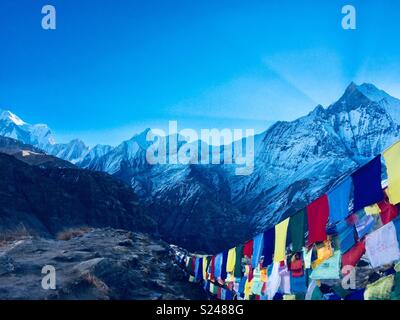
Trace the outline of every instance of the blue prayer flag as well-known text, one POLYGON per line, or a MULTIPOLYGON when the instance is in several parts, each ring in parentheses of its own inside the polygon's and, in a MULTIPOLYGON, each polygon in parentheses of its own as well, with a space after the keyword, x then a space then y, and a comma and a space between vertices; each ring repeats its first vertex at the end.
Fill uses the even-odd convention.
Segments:
POLYGON ((394 218, 393 222, 395 226, 397 237, 398 241, 400 241, 400 217, 399 217, 395 219, 394 218))
POLYGON ((222 255, 221 272, 221 279, 224 280, 225 280, 227 276, 227 272, 226 270, 228 254, 228 250, 224 250, 226 251, 223 251, 222 255))
POLYGON ((262 254, 264 258, 263 257, 263 262, 262 267, 264 268, 272 264, 273 260, 273 256, 275 247, 275 228, 272 228, 264 232, 263 239, 263 247, 262 254))
POLYGON ((233 295, 231 291, 230 290, 226 290, 225 295, 225 300, 231 300, 233 299, 233 295))
POLYGON ((366 235, 372 231, 374 227, 375 223, 373 216, 369 215, 364 215, 364 216, 358 219, 355 225, 357 230, 358 238, 361 239, 366 235))
POLYGON ((364 208, 365 207, 379 202, 384 199, 384 194, 381 185, 381 156, 379 155, 371 161, 352 174, 352 178, 354 186, 354 212, 364 208))
POLYGON ((355 233, 355 229, 353 225, 348 224, 346 221, 343 221, 336 225, 336 227, 338 234, 340 245, 340 249, 342 254, 343 254, 350 250, 356 243, 355 233))
POLYGON ((199 268, 200 260, 197 256, 195 259, 195 274, 194 276, 196 280, 199 280, 199 268))
POLYGON ((223 256, 223 254, 221 253, 215 256, 214 269, 214 275, 217 280, 220 276, 221 278, 221 267, 223 256))
POLYGON ((252 265, 253 269, 255 269, 257 266, 259 264, 263 248, 263 233, 260 234, 254 237, 253 242, 253 246, 252 265))
POLYGON ((203 258, 199 258, 201 259, 197 259, 199 260, 198 269, 198 275, 197 280, 202 280, 203 278, 203 258))
POLYGON ((307 281, 306 276, 304 273, 301 277, 295 277, 291 276, 290 279, 290 286, 291 292, 295 294, 300 293, 304 293, 307 291, 307 287, 306 282, 307 281))
POLYGON ((239 285, 238 292, 242 298, 244 295, 245 286, 247 279, 247 277, 245 276, 243 276, 240 281, 239 285))
POLYGON ((350 191, 352 182, 350 178, 346 178, 343 182, 328 193, 329 211, 329 223, 336 223, 345 219, 349 215, 349 211, 348 206, 349 208, 350 191))

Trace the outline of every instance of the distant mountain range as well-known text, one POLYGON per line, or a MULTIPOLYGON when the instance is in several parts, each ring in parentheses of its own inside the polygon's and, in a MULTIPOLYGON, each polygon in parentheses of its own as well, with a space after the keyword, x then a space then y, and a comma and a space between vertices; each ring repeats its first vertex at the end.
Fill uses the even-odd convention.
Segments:
POLYGON ((71 162, 80 168, 106 172, 128 183, 139 197, 144 208, 156 222, 161 236, 168 242, 177 244, 193 251, 200 250, 213 253, 241 242, 253 234, 270 226, 283 217, 299 209, 324 192, 340 177, 361 165, 400 138, 400 101, 371 84, 358 85, 351 83, 339 100, 326 108, 320 105, 307 115, 291 122, 277 122, 267 130, 255 137, 255 169, 253 174, 248 176, 236 176, 233 165, 149 165, 145 157, 148 144, 145 138, 147 131, 137 135, 115 147, 99 145, 91 149, 78 139, 66 144, 57 144, 47 125, 29 125, 9 111, 0 111, 0 135, 13 138, 43 150, 49 154, 71 162))

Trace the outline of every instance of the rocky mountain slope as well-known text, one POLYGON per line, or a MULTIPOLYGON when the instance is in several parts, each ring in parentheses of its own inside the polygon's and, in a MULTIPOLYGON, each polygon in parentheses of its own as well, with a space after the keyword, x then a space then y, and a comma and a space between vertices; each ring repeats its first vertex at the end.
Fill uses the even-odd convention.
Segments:
POLYGON ((6 233, 21 228, 26 229, 32 234, 51 237, 64 230, 72 227, 83 226, 103 227, 107 226, 132 230, 139 230, 143 232, 154 232, 156 228, 154 222, 142 208, 139 204, 137 197, 129 186, 105 173, 95 172, 86 170, 54 167, 43 168, 30 165, 18 160, 12 156, 0 153, 0 233, 6 233))
POLYGON ((10 138, 0 136, 0 299, 63 299, 91 299, 207 299, 202 289, 195 285, 191 285, 174 262, 175 258, 169 246, 156 236, 157 225, 142 207, 130 186, 106 173, 80 169, 71 163, 43 153, 40 149, 10 138), (45 264, 56 267, 57 290, 44 290, 41 286, 41 279, 45 276, 40 272, 45 264), (92 229, 91 227, 107 227, 103 229, 92 229), (122 228, 126 230, 116 230, 108 227, 122 228))
POLYGON ((221 250, 226 247, 234 244, 251 235, 246 227, 246 217, 230 201, 230 188, 226 180, 224 173, 219 166, 211 166, 206 170, 202 166, 190 165, 150 165, 146 159, 146 151, 150 144, 146 139, 148 130, 122 143, 104 155, 86 163, 82 162, 76 164, 91 170, 104 171, 130 184, 135 192, 140 198, 146 210, 157 223, 158 229, 164 240, 194 250, 200 250, 206 252, 221 250))
POLYGON ((68 161, 60 159, 54 156, 46 154, 45 152, 40 149, 24 143, 15 139, 0 136, 0 153, 3 153, 14 156, 17 159, 28 164, 33 165, 39 166, 43 168, 53 167, 66 168, 78 168, 68 161))
POLYGON ((144 234, 106 228, 93 230, 68 240, 61 240, 33 238, 28 238, 0 243, 0 299, 13 300, 51 300, 55 299, 72 300, 122 300, 141 299, 146 300, 191 299, 206 299, 203 290, 198 285, 189 283, 182 273, 178 266, 174 264, 174 258, 170 247, 164 242, 155 240, 144 234), (56 272, 56 290, 44 290, 41 285, 44 276, 41 272, 44 265, 50 265, 54 267, 56 272))
POLYGON ((72 162, 70 163, 75 163, 79 161, 88 153, 90 149, 84 143, 84 142, 78 139, 74 139, 68 143, 58 144, 48 144, 42 148, 49 154, 53 155, 57 157, 72 162))

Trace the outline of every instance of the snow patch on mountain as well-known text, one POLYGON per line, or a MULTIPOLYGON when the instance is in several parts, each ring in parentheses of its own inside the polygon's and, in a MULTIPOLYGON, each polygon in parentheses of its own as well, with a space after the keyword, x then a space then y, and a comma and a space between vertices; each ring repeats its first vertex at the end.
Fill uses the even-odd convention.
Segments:
POLYGON ((69 161, 74 164, 82 161, 83 157, 88 153, 90 149, 84 143, 84 142, 78 139, 75 139, 65 144, 60 144, 48 145, 43 148, 48 153, 64 160, 69 161))
POLYGON ((78 166, 82 167, 83 168, 87 168, 95 159, 103 157, 105 155, 113 149, 113 147, 108 145, 104 145, 98 144, 92 148, 82 156, 80 161, 78 162, 78 166))
POLYGON ((12 112, 4 110, 0 110, 0 120, 7 120, 12 122, 16 125, 18 126, 22 126, 26 124, 24 121, 14 114, 12 112))
POLYGON ((47 125, 43 124, 38 124, 32 125, 24 121, 13 113, 7 110, 0 110, 0 135, 11 138, 19 140, 25 143, 33 145, 41 148, 45 146, 55 144, 55 140, 53 135, 47 125))

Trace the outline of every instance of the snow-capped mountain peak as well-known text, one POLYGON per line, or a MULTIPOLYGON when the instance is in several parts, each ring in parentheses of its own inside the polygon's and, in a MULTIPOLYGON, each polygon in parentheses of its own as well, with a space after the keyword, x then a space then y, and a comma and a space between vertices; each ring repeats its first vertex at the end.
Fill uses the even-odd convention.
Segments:
POLYGON ((49 145, 55 145, 56 141, 50 130, 47 125, 43 124, 34 124, 36 125, 32 125, 30 130, 32 135, 36 137, 37 137, 38 145, 41 147, 49 145))
POLYGON ((47 125, 43 124, 35 124, 33 125, 26 122, 16 115, 10 111, 6 110, 0 110, 0 135, 7 137, 16 139, 21 141, 27 144, 30 144, 43 149, 50 145, 55 144, 55 139, 53 135, 47 125))
POLYGON ((21 126, 26 125, 26 121, 25 123, 23 120, 13 113, 7 110, 1 110, 0 108, 0 120, 6 120, 10 121, 16 125, 21 126))
MULTIPOLYGON (((356 99, 363 99, 361 98, 367 99, 371 102, 377 103, 383 106, 391 105, 400 108, 400 100, 390 95, 386 92, 378 88, 374 85, 369 83, 364 83, 360 85, 356 85, 353 81, 347 88, 345 92, 338 102, 343 103, 347 103, 356 99)), ((352 105, 356 108, 357 106, 352 105)))
POLYGON ((89 149, 81 140, 77 139, 65 144, 56 144, 55 138, 50 129, 46 124, 31 124, 26 122, 10 111, 6 110, 0 110, 0 135, 18 140, 41 149, 47 153, 56 156, 60 158, 74 163, 80 161, 87 153, 89 149))
POLYGON ((399 100, 389 95, 389 94, 373 85, 373 84, 368 83, 364 83, 361 85, 357 86, 357 89, 368 98, 372 101, 377 102, 381 102, 381 101, 386 99, 388 101, 399 101, 399 100))
POLYGON ((49 145, 44 149, 46 152, 57 157, 71 162, 75 164, 83 159, 89 151, 89 147, 85 145, 83 141, 79 139, 73 139, 69 143, 49 145))

